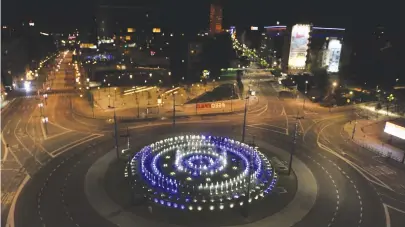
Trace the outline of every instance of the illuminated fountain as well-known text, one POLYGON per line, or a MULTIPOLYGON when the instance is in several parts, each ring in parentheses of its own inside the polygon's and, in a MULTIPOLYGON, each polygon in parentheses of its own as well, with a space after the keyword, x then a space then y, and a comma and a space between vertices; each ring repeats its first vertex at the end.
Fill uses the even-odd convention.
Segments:
POLYGON ((130 162, 130 175, 134 183, 143 188, 144 196, 157 204, 169 207, 197 211, 223 209, 227 207, 232 208, 237 205, 242 206, 243 202, 242 198, 246 195, 250 179, 250 196, 249 202, 265 197, 274 188, 277 178, 271 164, 265 156, 255 148, 243 143, 228 138, 199 135, 183 135, 162 140, 145 147, 139 152, 134 155, 130 162))

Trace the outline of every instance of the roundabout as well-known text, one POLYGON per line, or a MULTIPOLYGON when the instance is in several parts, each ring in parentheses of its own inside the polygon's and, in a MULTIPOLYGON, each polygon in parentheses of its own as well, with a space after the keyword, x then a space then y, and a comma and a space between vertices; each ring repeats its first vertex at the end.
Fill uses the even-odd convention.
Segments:
POLYGON ((268 159, 256 148, 232 139, 221 137, 201 135, 181 135, 161 140, 145 147, 134 155, 129 164, 129 178, 135 189, 151 202, 171 208, 177 208, 182 210, 197 211, 208 210, 212 211, 241 206, 246 202, 250 203, 254 200, 263 198, 274 189, 277 181, 277 176, 268 159))
MULTIPOLYGON (((340 218, 347 220, 349 213, 344 210, 349 209, 356 195, 352 188, 339 187, 347 181, 339 175, 334 166, 320 166, 322 159, 315 158, 315 162, 302 155, 294 156, 291 175, 275 174, 274 158, 284 161, 289 160, 289 152, 279 148, 286 140, 272 144, 261 138, 255 139, 255 147, 238 142, 239 133, 234 133, 225 123, 209 124, 192 123, 188 124, 179 123, 174 131, 171 125, 145 127, 131 131, 131 149, 133 153, 125 159, 117 160, 113 140, 108 136, 101 138, 94 145, 83 144, 51 161, 33 178, 27 184, 17 202, 15 216, 16 226, 107 226, 136 227, 193 226, 242 226, 246 227, 265 226, 319 226, 313 223, 321 221, 327 224, 331 220, 340 218), (339 209, 335 217, 336 209, 336 196, 340 196, 339 209), (248 204, 249 217, 242 215, 246 204, 248 204), (250 186, 250 196, 246 198, 250 186)), ((124 144, 127 139, 122 139, 119 144, 124 144)))

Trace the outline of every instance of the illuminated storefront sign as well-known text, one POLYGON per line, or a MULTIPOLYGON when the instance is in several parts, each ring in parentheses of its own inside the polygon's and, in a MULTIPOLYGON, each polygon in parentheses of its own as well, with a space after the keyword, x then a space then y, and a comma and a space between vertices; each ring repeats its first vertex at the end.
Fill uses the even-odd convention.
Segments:
POLYGON ((160 33, 161 31, 161 29, 159 28, 153 28, 152 32, 155 33, 160 33))
POLYGON ((305 68, 306 64, 308 45, 309 44, 310 32, 311 28, 310 25, 294 25, 292 29, 291 38, 291 42, 288 62, 288 66, 291 68, 305 68))
POLYGON ((197 103, 197 108, 200 109, 216 109, 225 108, 225 103, 197 103))
POLYGON ((84 49, 85 48, 95 49, 98 47, 94 44, 90 43, 81 43, 80 46, 80 48, 84 49))
POLYGON ((112 39, 102 39, 98 41, 100 45, 101 43, 105 44, 109 44, 114 42, 114 40, 112 39))
POLYGON ((133 28, 127 28, 127 32, 130 33, 136 32, 135 31, 135 29, 133 28))
POLYGON ((386 122, 385 129, 384 127, 384 132, 397 137, 405 140, 405 128, 401 126, 394 124, 390 122, 386 122))
POLYGON ((328 48, 328 52, 329 58, 328 56, 329 64, 327 70, 329 72, 338 72, 339 70, 339 65, 341 52, 342 46, 341 41, 336 39, 331 39, 329 42, 328 48))
POLYGON ((251 26, 250 30, 251 29, 253 31, 257 31, 258 29, 258 27, 256 26, 251 26))

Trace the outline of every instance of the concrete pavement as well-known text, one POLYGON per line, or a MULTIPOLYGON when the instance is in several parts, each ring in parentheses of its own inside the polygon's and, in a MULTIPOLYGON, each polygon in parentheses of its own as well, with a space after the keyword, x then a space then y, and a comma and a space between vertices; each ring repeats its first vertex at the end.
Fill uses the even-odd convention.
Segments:
POLYGON ((387 157, 395 160, 399 162, 404 162, 405 158, 405 151, 388 143, 380 139, 377 135, 384 133, 380 127, 381 131, 377 133, 371 132, 365 132, 370 126, 371 124, 375 124, 375 121, 369 120, 361 119, 354 122, 349 122, 344 125, 344 131, 351 136, 353 136, 352 140, 360 146, 365 148, 383 157, 387 157))
MULTIPOLYGON (((88 200, 94 209, 103 217, 115 224, 123 227, 128 226, 175 226, 147 220, 134 214, 128 212, 111 200, 108 196, 100 182, 103 182, 104 176, 109 166, 113 163, 116 158, 115 152, 113 150, 95 162, 90 168, 86 175, 85 189, 88 200), (112 213, 116 213, 116 211, 121 211, 118 215, 111 216, 112 213)), ((307 214, 314 204, 317 196, 317 184, 315 179, 310 170, 297 158, 294 159, 293 169, 297 177, 298 187, 296 194, 292 202, 279 212, 271 216, 256 222, 244 225, 237 226, 267 226, 271 223, 273 225, 283 227, 291 226, 298 222, 307 214)), ((286 161, 288 158, 288 153, 263 141, 257 141, 258 145, 268 151, 276 153, 286 161)))

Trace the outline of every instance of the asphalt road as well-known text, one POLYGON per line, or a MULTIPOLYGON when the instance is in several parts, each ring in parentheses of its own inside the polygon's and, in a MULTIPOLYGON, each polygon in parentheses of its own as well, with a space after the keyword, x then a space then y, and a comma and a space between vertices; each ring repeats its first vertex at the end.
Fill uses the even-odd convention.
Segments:
MULTIPOLYGON (((257 89, 261 99, 265 99, 264 105, 249 112, 247 120, 246 143, 258 138, 286 150, 292 150, 293 137, 297 125, 297 142, 295 153, 310 169, 316 177, 319 189, 318 197, 312 210, 297 226, 387 226, 388 220, 393 227, 404 226, 405 194, 400 190, 401 182, 380 168, 380 175, 366 168, 370 166, 382 165, 399 173, 401 170, 376 158, 366 151, 360 151, 341 134, 342 124, 352 119, 352 109, 342 108, 330 110, 312 107, 309 103, 303 112, 301 100, 279 100, 274 90, 268 82, 262 82, 257 89)), ((16 226, 111 226, 111 224, 99 217, 86 201, 83 188, 84 176, 91 164, 115 145, 112 136, 113 125, 100 120, 81 118, 71 113, 69 97, 65 95, 49 96, 44 112, 49 117, 48 134, 40 143, 46 151, 39 149, 35 156, 30 149, 22 149, 8 154, 22 161, 24 168, 32 177, 22 192, 17 202, 15 216, 16 226)), ((166 134, 205 131, 224 135, 241 131, 243 116, 239 114, 202 117, 194 117, 178 120, 176 128, 170 127, 171 120, 162 120, 150 124, 140 123, 119 124, 120 134, 124 134, 127 127, 132 135, 131 142, 137 144, 145 144, 152 139, 166 134)), ((21 99, 11 105, 19 109, 18 113, 4 116, 3 122, 11 122, 2 127, 4 138, 9 144, 22 144, 32 147, 33 142, 31 137, 17 134, 29 125, 35 125, 40 128, 40 122, 31 123, 30 116, 38 112, 36 99, 21 99), (31 106, 28 111, 23 111, 27 106, 31 106), (9 126, 12 131, 6 136, 9 126)), ((8 175, 8 179, 13 178, 13 171, 2 170, 2 175, 8 175)), ((120 144, 125 145, 125 138, 120 138, 120 144)), ((43 130, 36 129, 37 135, 43 130)))

